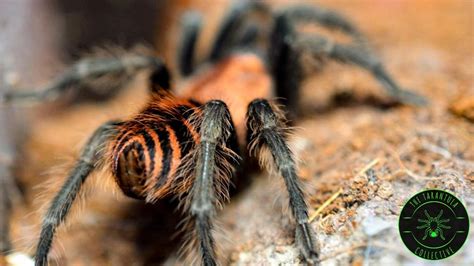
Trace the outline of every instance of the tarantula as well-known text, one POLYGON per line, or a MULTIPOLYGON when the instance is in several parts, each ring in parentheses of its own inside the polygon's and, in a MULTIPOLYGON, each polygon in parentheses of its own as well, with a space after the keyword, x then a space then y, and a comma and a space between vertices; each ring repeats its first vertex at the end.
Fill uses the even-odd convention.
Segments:
POLYGON ((418 223, 419 222, 423 224, 416 227, 418 229, 425 229, 425 231, 424 235, 422 239, 425 240, 429 235, 431 238, 435 238, 439 236, 443 240, 445 240, 443 229, 449 229, 452 227, 444 224, 450 221, 450 219, 441 219, 444 210, 440 210, 439 214, 435 217, 431 217, 427 211, 425 209, 424 213, 427 219, 418 219, 418 223))
POLYGON ((54 99, 70 88, 78 88, 86 82, 109 74, 124 75, 146 69, 150 70, 150 98, 147 105, 131 119, 107 122, 97 129, 90 138, 63 186, 52 202, 44 219, 35 258, 36 265, 45 265, 56 229, 65 219, 84 182, 98 165, 104 165, 112 172, 116 182, 125 195, 150 202, 155 202, 168 195, 177 197, 184 212, 190 215, 188 225, 195 240, 194 244, 204 265, 216 265, 215 242, 211 232, 217 207, 228 195, 228 185, 236 167, 246 155, 258 155, 263 149, 268 150, 279 174, 283 177, 289 197, 289 205, 296 224, 295 240, 305 260, 310 263, 317 263, 319 254, 314 232, 308 221, 308 209, 296 170, 295 161, 287 143, 287 134, 283 113, 270 99, 276 95, 289 111, 295 113, 301 81, 304 77, 300 57, 304 52, 316 58, 334 59, 359 66, 370 71, 392 97, 404 103, 417 104, 426 103, 422 97, 400 88, 384 69, 383 65, 371 52, 363 35, 342 16, 335 12, 317 7, 296 5, 275 12, 260 2, 248 1, 234 6, 221 25, 209 54, 201 65, 195 64, 195 46, 201 27, 201 17, 195 12, 186 13, 183 18, 183 32, 178 53, 178 68, 181 78, 179 88, 171 88, 171 74, 161 59, 154 56, 136 54, 109 58, 83 59, 71 67, 58 79, 43 90, 23 93, 10 93, 4 96, 6 101, 18 101, 26 99, 54 99), (297 27, 303 24, 316 24, 348 35, 353 41, 349 44, 337 43, 321 34, 300 32, 297 27))

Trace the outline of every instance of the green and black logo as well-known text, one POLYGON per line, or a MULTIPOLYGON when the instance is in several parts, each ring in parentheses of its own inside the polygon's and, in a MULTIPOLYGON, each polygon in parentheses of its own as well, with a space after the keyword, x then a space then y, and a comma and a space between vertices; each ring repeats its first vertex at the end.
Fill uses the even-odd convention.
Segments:
POLYGON ((442 190, 425 190, 411 197, 402 209, 399 220, 399 229, 400 235, 404 243, 410 251, 420 258, 431 260, 440 260, 449 257, 457 252, 463 245, 467 238, 469 230, 469 218, 466 209, 457 197, 450 193, 442 190))

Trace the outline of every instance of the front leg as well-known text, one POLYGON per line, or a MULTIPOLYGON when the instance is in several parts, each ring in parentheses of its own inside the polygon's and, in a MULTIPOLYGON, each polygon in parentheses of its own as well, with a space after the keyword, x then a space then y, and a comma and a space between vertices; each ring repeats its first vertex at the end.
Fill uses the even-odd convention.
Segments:
POLYGON ((111 138, 117 134, 120 122, 112 121, 104 124, 97 129, 89 139, 75 165, 65 182, 52 201, 46 215, 44 216, 39 240, 36 248, 35 263, 36 266, 43 266, 47 265, 47 257, 52 244, 53 238, 57 229, 65 220, 85 181, 103 158, 105 148, 108 144, 111 138))
POLYGON ((250 136, 249 146, 251 151, 255 149, 260 149, 264 146, 268 147, 279 172, 284 179, 289 196, 289 202, 292 213, 297 225, 295 238, 297 243, 300 247, 301 251, 305 258, 309 263, 316 264, 318 260, 318 249, 315 243, 314 233, 308 221, 308 210, 296 171, 296 165, 291 152, 288 146, 283 130, 284 126, 282 121, 267 100, 261 99, 257 99, 250 103, 247 115, 247 125, 250 136))
MULTIPOLYGON (((224 146, 233 129, 229 111, 226 105, 221 101, 213 100, 204 105, 200 127, 200 133, 201 141, 197 151, 197 157, 195 175, 195 179, 191 191, 191 199, 190 212, 192 217, 201 255, 203 265, 216 265, 215 245, 212 235, 212 220, 215 213, 215 206, 218 200, 218 196, 215 190, 216 184, 222 183, 215 179, 219 172, 219 166, 220 166, 218 149, 224 146)), ((220 177, 224 179, 229 177, 220 177)))

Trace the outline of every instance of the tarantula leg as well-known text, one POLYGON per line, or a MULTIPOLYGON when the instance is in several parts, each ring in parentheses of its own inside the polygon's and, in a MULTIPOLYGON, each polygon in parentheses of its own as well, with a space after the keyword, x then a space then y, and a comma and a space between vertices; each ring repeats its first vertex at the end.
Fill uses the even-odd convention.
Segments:
POLYGON ((158 94, 164 91, 169 91, 171 88, 171 75, 168 69, 164 63, 158 58, 152 57, 150 57, 149 60, 156 60, 156 65, 152 68, 152 72, 149 79, 150 79, 150 92, 156 94, 158 94), (161 64, 161 66, 158 65, 161 64))
POLYGON ((200 130, 201 141, 198 149, 194 183, 191 192, 191 199, 190 212, 195 223, 195 228, 201 253, 202 259, 204 265, 216 265, 215 248, 214 240, 212 236, 212 219, 215 213, 216 195, 214 189, 215 176, 218 170, 216 163, 218 145, 225 145, 226 140, 229 138, 232 129, 229 110, 225 104, 221 101, 214 100, 207 103, 203 109, 202 120, 200 130))
POLYGON ((274 28, 272 34, 269 53, 271 70, 276 80, 275 84, 278 97, 282 97, 278 100, 289 109, 290 120, 298 113, 299 93, 303 76, 303 71, 300 62, 300 51, 291 46, 291 42, 296 39, 297 33, 295 26, 296 23, 316 23, 329 28, 338 29, 350 35, 360 46, 365 45, 366 41, 362 34, 348 21, 340 15, 332 11, 313 7, 315 6, 296 5, 285 9, 275 15, 275 19, 274 28))
POLYGON ((428 210, 424 210, 424 213, 426 217, 427 217, 430 222, 432 221, 432 218, 427 211, 428 210))
POLYGON ((47 264, 47 258, 56 229, 65 219, 84 182, 93 170, 100 159, 102 158, 104 146, 112 136, 116 134, 118 122, 107 122, 96 130, 83 149, 81 154, 75 166, 70 173, 66 181, 58 193, 53 200, 44 218, 35 257, 35 265, 42 266, 47 264))
POLYGON ((429 227, 425 229, 425 233, 422 239, 423 240, 425 240, 428 236, 431 230, 431 228, 429 227))
POLYGON ((365 45, 366 41, 362 33, 349 21, 345 17, 341 15, 336 12, 312 5, 296 5, 285 8, 280 15, 284 16, 291 20, 293 24, 294 23, 312 23, 316 23, 322 26, 332 29, 336 29, 341 31, 351 36, 354 40, 362 45, 365 45))
POLYGON ((318 35, 313 35, 311 36, 301 36, 295 39, 292 43, 295 49, 302 49, 312 53, 313 56, 317 57, 326 56, 330 58, 338 60, 345 63, 351 63, 367 70, 379 81, 390 96, 403 103, 423 106, 428 103, 425 98, 411 91, 402 89, 392 78, 388 73, 379 59, 373 54, 367 51, 367 49, 354 45, 345 45, 336 43, 318 35))
MULTIPOLYGON (((422 224, 424 225, 420 225, 415 228, 420 229, 431 227, 430 226, 429 224, 428 224, 422 224)), ((419 218, 418 220, 420 222, 421 222, 419 218)))
POLYGON ((15 185, 8 165, 4 164, 0 159, 0 257, 6 255, 11 249, 11 244, 9 232, 9 220, 11 213, 12 202, 11 199, 12 189, 15 190, 15 185))
MULTIPOLYGON (((450 221, 450 219, 443 219, 438 221, 440 222, 438 223, 444 223, 450 221)), ((449 229, 452 227, 448 226, 442 224, 439 226, 447 229, 449 229)))
POLYGON ((87 58, 79 61, 67 69, 55 80, 43 88, 32 91, 8 91, 0 98, 0 102, 8 102, 19 103, 33 101, 50 101, 56 99, 69 90, 77 90, 90 81, 107 75, 133 73, 140 70, 147 69, 151 69, 153 73, 151 77, 153 91, 155 85, 157 81, 162 88, 169 88, 169 74, 162 60, 156 57, 140 55, 127 55, 122 57, 94 58, 87 58))
POLYGON ((287 16, 279 15, 275 18, 275 23, 272 32, 269 52, 270 64, 272 75, 275 79, 275 85, 276 93, 279 98, 279 102, 287 107, 291 119, 297 115, 298 111, 299 93, 303 77, 303 73, 299 58, 300 56, 299 51, 292 48, 286 39, 294 39, 296 34, 287 16))
POLYGON ((439 230, 439 234, 441 239, 444 240, 445 240, 444 234, 442 229, 441 228, 437 229, 439 230))
POLYGON ((270 15, 270 12, 265 5, 258 1, 242 1, 244 2, 235 5, 222 23, 210 52, 208 60, 212 62, 216 62, 224 56, 236 46, 242 45, 242 43, 248 45, 247 40, 252 39, 255 35, 255 28, 249 29, 243 33, 243 37, 240 31, 246 18, 254 14, 270 15))
POLYGON ((418 219, 418 222, 425 223, 429 223, 429 220, 422 219, 418 219))
POLYGON ((436 216, 435 220, 439 220, 443 213, 443 210, 440 210, 439 214, 436 216))
POLYGON ((12 250, 12 245, 10 235, 10 219, 13 208, 22 201, 22 197, 19 185, 13 173, 13 168, 17 155, 15 151, 16 145, 15 145, 20 138, 16 135, 17 131, 12 129, 15 123, 10 122, 12 111, 10 108, 0 108, 0 130, 0 265, 4 265, 2 261, 12 250))
POLYGON ((257 99, 250 103, 247 115, 247 126, 249 130, 250 145, 250 149, 261 149, 264 145, 268 147, 272 155, 275 164, 279 172, 282 176, 285 182, 289 196, 289 202, 292 213, 297 225, 295 238, 306 260, 310 263, 317 263, 318 259, 318 252, 313 231, 308 221, 308 210, 296 171, 296 165, 291 152, 288 146, 283 129, 283 123, 278 116, 267 100, 261 99, 257 99))
POLYGON ((194 70, 195 50, 196 42, 201 28, 202 20, 201 15, 196 12, 186 12, 182 18, 182 28, 181 42, 180 47, 178 51, 178 68, 182 76, 186 77, 192 74, 194 70))

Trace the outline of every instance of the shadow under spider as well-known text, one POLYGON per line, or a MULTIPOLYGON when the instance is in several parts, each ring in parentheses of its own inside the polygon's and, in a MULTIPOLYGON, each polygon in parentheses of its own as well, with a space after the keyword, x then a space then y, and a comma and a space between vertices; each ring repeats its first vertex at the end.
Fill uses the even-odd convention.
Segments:
POLYGON ((129 207, 124 218, 128 220, 140 221, 134 224, 136 231, 132 239, 130 244, 135 245, 135 251, 143 262, 143 265, 157 265, 161 264, 172 254, 176 252, 182 242, 182 235, 178 234, 177 226, 183 218, 181 212, 177 210, 177 202, 166 199, 154 204, 147 204, 138 200, 129 207))
MULTIPOLYGON (((165 198, 154 204, 146 204, 141 201, 135 201, 127 209, 123 218, 125 220, 135 220, 140 222, 134 224, 136 232, 129 243, 135 245, 135 251, 143 261, 143 265, 161 265, 171 256, 177 253, 184 242, 184 234, 180 231, 179 224, 186 216, 182 214, 178 206, 179 201, 169 198, 165 198)), ((230 185, 229 190, 231 201, 239 194, 251 185, 253 174, 260 171, 258 167, 258 162, 251 159, 245 158, 242 163, 241 167, 237 168, 236 174, 231 180, 232 184, 230 185)), ((218 209, 216 216, 221 215, 218 209)), ((130 241, 123 238, 121 241, 130 241)))
POLYGON ((383 99, 377 96, 369 94, 362 96, 357 96, 351 89, 347 89, 336 92, 330 96, 330 100, 326 104, 320 105, 315 106, 308 103, 302 103, 303 108, 304 112, 300 110, 301 115, 299 117, 306 118, 316 114, 320 115, 330 113, 334 111, 343 107, 349 107, 366 106, 374 108, 385 111, 387 111, 402 105, 398 102, 394 100, 387 99, 383 99))

